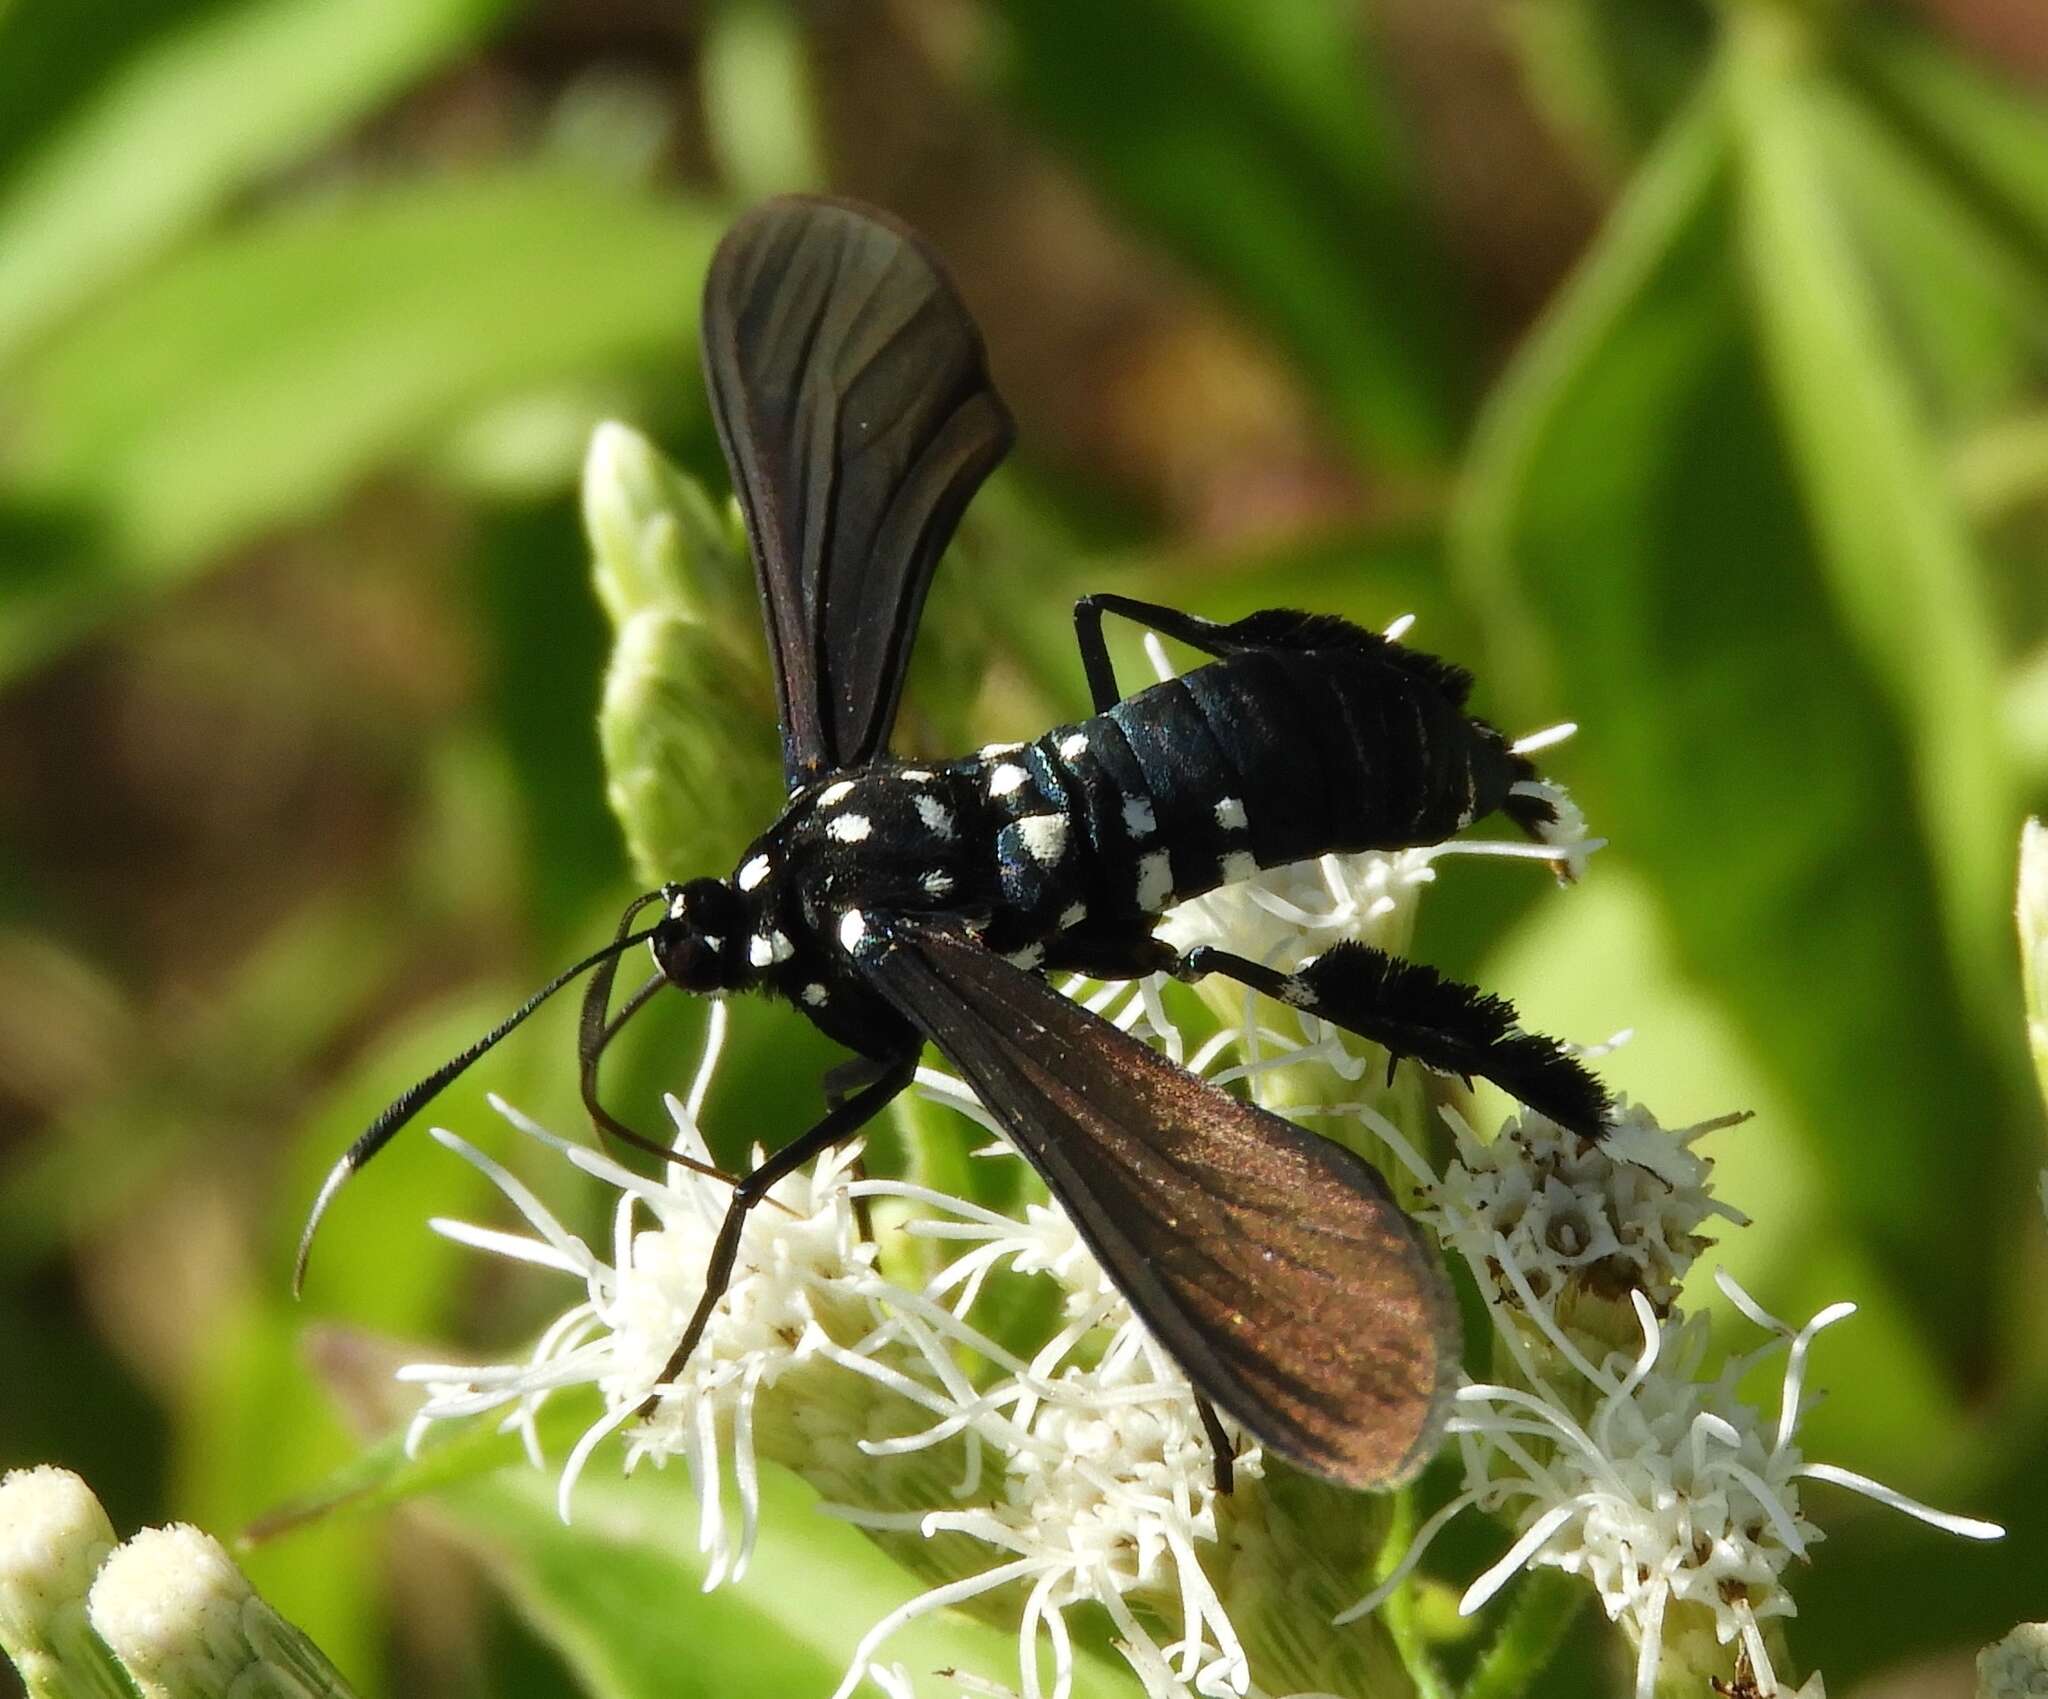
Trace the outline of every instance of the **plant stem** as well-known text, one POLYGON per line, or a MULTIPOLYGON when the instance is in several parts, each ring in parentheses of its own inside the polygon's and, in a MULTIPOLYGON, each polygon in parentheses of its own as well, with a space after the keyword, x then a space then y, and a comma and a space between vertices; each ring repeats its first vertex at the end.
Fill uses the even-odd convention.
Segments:
POLYGON ((1463 1689, 1461 1699, 1518 1699, 1540 1674, 1563 1641, 1588 1591, 1581 1581, 1551 1568, 1528 1572, 1514 1590, 1509 1610, 1492 1642, 1481 1655, 1463 1689))

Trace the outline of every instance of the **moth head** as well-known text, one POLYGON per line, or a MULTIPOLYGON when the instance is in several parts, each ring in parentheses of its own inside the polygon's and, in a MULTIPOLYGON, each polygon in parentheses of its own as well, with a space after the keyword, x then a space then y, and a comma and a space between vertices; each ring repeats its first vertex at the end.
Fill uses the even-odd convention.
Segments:
POLYGON ((724 881, 707 877, 663 889, 668 911, 655 928, 649 944, 656 964, 671 983, 687 992, 704 993, 735 988, 739 981, 748 921, 744 900, 724 881))

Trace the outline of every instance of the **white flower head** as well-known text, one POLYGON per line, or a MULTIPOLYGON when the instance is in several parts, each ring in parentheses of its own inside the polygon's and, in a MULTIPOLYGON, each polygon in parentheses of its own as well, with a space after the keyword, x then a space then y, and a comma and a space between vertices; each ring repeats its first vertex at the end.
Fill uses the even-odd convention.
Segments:
POLYGON ((1748 1218, 1711 1194, 1712 1163, 1692 1148, 1703 1135, 1747 1118, 1738 1114, 1675 1130, 1664 1129, 1645 1107, 1617 1098, 1605 1137, 1591 1141, 1529 1110, 1511 1116, 1491 1141, 1480 1140, 1462 1115, 1444 1111, 1455 1138, 1455 1153, 1420 1213, 1512 1310, 1518 1291, 1508 1283, 1511 1267, 1536 1299, 1551 1305, 1569 1287, 1620 1303, 1639 1290, 1661 1314, 1677 1299, 1679 1284, 1700 1252, 1712 1243, 1698 1229, 1714 1218, 1745 1226, 1748 1218))
MULTIPOLYGON (((457 1241, 572 1276, 584 1283, 585 1295, 547 1329, 525 1362, 495 1366, 411 1364, 399 1376, 429 1389, 409 1437, 415 1445, 432 1423, 510 1407, 505 1426, 521 1431, 534 1463, 543 1461, 534 1417, 549 1395, 565 1386, 594 1385, 603 1395, 607 1413, 579 1439, 560 1476, 559 1508, 567 1519, 575 1480, 599 1441, 648 1412, 627 1434, 627 1464, 683 1456, 701 1507, 700 1547, 712 1557, 705 1588, 742 1573, 754 1540, 758 1492, 753 1420, 758 1397, 788 1372, 832 1348, 823 1317, 854 1312, 865 1326, 874 1252, 857 1233, 847 1194, 848 1174, 860 1147, 848 1143, 781 1183, 747 1216, 731 1280, 696 1348, 672 1381, 661 1376, 704 1290, 712 1244, 732 1196, 726 1181, 678 1163, 657 1183, 595 1152, 560 1140, 493 1098, 493 1104, 514 1126, 618 1190, 609 1259, 569 1231, 508 1170, 453 1135, 436 1128, 433 1136, 487 1174, 534 1229, 527 1236, 437 1219, 435 1229, 457 1241), (725 1522, 721 1489, 728 1454, 741 1516, 737 1539, 725 1522)), ((696 1116, 717 1057, 722 1024, 715 1021, 689 1102, 668 1099, 679 1155, 709 1164, 696 1116)))
POLYGON ((0 1650, 15 1663, 32 1690, 47 1682, 55 1687, 68 1665, 89 1663, 91 1654, 85 1627, 85 1602, 92 1579, 116 1541, 108 1515, 83 1479, 69 1470, 47 1465, 11 1471, 0 1477, 0 1650))
POLYGON ((120 1547, 104 1564, 90 1594, 93 1625, 148 1692, 225 1691, 251 1659, 243 1628, 245 1609, 255 1597, 246 1579, 216 1539, 186 1524, 143 1531, 120 1547))
POLYGON ((1156 929, 1163 940, 1182 952, 1204 943, 1222 947, 1291 973, 1334 942, 1355 939, 1393 952, 1405 948, 1421 893, 1436 880, 1435 862, 1442 847, 1321 857, 1262 871, 1175 906, 1156 929))
MULTIPOLYGON (((1023 1699, 1040 1699, 1039 1639, 1052 1649, 1053 1699, 1072 1693, 1074 1653, 1064 1611, 1091 1602, 1107 1609, 1126 1657, 1153 1694, 1247 1693, 1250 1668, 1222 1600, 1201 1566, 1200 1549, 1218 1538, 1214 1455, 1187 1378, 1139 1323, 1061 1211, 1034 1204, 1019 1221, 942 1194, 895 1182, 861 1182, 855 1192, 918 1203, 932 1213, 908 1230, 968 1247, 863 1345, 868 1353, 905 1342, 914 1350, 913 1396, 933 1417, 927 1428, 868 1448, 899 1453, 967 1435, 971 1465, 958 1508, 889 1516, 837 1505, 833 1512, 863 1525, 965 1535, 988 1544, 998 1559, 982 1572, 931 1590, 885 1618, 863 1641, 836 1699, 847 1699, 872 1654, 891 1633, 916 1616, 1008 1586, 1020 1589, 1019 1668, 1023 1699), (977 1330, 967 1317, 989 1274, 1003 1264, 1015 1273, 1050 1275, 1062 1288, 1062 1326, 1030 1359, 1018 1359, 977 1330), (970 1384, 958 1366, 962 1346, 988 1358, 1005 1371, 993 1384, 970 1384), (1161 1619, 1179 1618, 1180 1636, 1162 1647, 1133 1606, 1161 1619), (981 1490, 980 1459, 993 1453, 1003 1470, 993 1493, 981 1490)), ((1256 1447, 1244 1447, 1234 1458, 1239 1481, 1259 1480, 1263 1465, 1256 1447)))
POLYGON ((1574 879, 1603 841, 1586 837, 1584 818, 1557 786, 1531 781, 1514 788, 1543 796, 1561 812, 1540 843, 1463 837, 1411 849, 1334 854, 1263 870, 1173 907, 1163 918, 1156 934, 1181 952, 1200 944, 1215 945, 1291 973, 1338 941, 1357 941, 1397 954, 1409 946, 1421 897, 1435 881, 1440 860, 1461 855, 1541 862, 1574 879))
POLYGON ((102 1566, 88 1596, 92 1627, 117 1655, 146 1699, 228 1699, 232 1695, 289 1694, 309 1699, 351 1699, 347 1685, 310 1640, 259 1597, 219 1541, 195 1527, 174 1525, 144 1530, 116 1549, 102 1566))
POLYGON ((1978 1699, 2048 1699, 2048 1623, 2021 1623, 1999 1641, 1981 1651, 1976 1659, 1978 1699))
MULTIPOLYGON (((731 1283, 689 1361, 664 1380, 675 1343, 698 1304, 730 1185, 677 1164, 657 1183, 505 1114, 620 1192, 608 1256, 592 1251, 501 1167, 448 1135, 437 1135, 489 1174, 531 1224, 526 1236, 439 1222, 459 1240, 571 1275, 583 1292, 524 1362, 484 1369, 422 1364, 405 1372, 430 1390, 416 1426, 496 1410, 539 1452, 534 1413, 554 1389, 588 1383, 607 1404, 563 1468, 562 1503, 598 1440, 625 1428, 628 1461, 683 1455, 699 1500, 708 1587, 740 1575, 754 1532, 756 1402, 814 1395, 810 1374, 862 1377, 869 1398, 844 1470, 796 1459, 844 1518, 890 1536, 950 1536, 932 1567, 944 1580, 883 1618, 858 1644, 835 1699, 870 1681, 886 1694, 907 1690, 902 1671, 873 1662, 895 1630, 923 1614, 972 1601, 1015 1598, 1021 1699, 1069 1699, 1077 1683, 1071 1612, 1099 1607, 1147 1693, 1169 1699, 1258 1693, 1232 1604, 1269 1613, 1299 1599, 1266 1580, 1227 1596, 1224 1540, 1252 1525, 1217 1492, 1210 1430, 1187 1377, 1143 1327, 1061 1210, 1027 1204, 1021 1219, 903 1181, 854 1179, 849 1146, 785 1181, 747 1218, 731 1283), (1053 1280, 1060 1300, 1047 1337, 1027 1343, 995 1337, 981 1299, 993 1280, 1053 1280), (855 1228, 854 1199, 886 1201, 891 1224, 949 1253, 935 1272, 897 1276, 855 1228), (729 1533, 719 1502, 727 1470, 738 1484, 740 1531, 729 1533), (923 1458, 861 1504, 886 1458, 923 1458), (979 1545, 987 1560, 963 1574, 953 1554, 979 1545)), ((1068 987, 1097 1013, 1218 1084, 1241 1082, 1302 1112, 1349 1115, 1423 1191, 1426 1219, 1472 1270, 1495 1326, 1497 1380, 1463 1385, 1449 1429, 1463 1471, 1458 1494, 1428 1519, 1392 1576, 1339 1621, 1365 1613, 1403 1580, 1447 1521, 1473 1507, 1508 1524, 1507 1550, 1464 1594, 1475 1611, 1523 1567, 1580 1575, 1638 1645, 1636 1693, 1647 1699, 1669 1647, 1717 1644, 1760 1697, 1779 1693, 1762 1626, 1794 1612, 1784 1573, 1821 1538, 1800 1507, 1804 1481, 1831 1480, 1970 1538, 1995 1536, 1992 1526, 1930 1510, 1847 1471, 1806 1460, 1796 1441, 1813 1338, 1853 1308, 1835 1304, 1795 1332, 1722 1277, 1728 1299, 1769 1337, 1761 1348, 1723 1361, 1706 1316, 1679 1313, 1679 1287, 1713 1220, 1744 1220, 1711 1194, 1711 1165, 1691 1147, 1711 1125, 1669 1131, 1626 1102, 1599 1143, 1524 1112, 1488 1144, 1450 1116, 1456 1152, 1440 1176, 1374 1104, 1380 1053, 1301 1010, 1212 987, 1223 1029, 1191 1045, 1159 983, 1068 987), (1738 1383, 1774 1352, 1785 1357, 1775 1416, 1745 1403, 1738 1383), (1574 1325, 1582 1298, 1606 1306, 1604 1327, 1574 1325)), ((1287 971, 1347 939, 1399 953, 1439 859, 1458 852, 1533 858, 1574 879, 1597 843, 1563 791, 1529 780, 1556 815, 1537 844, 1472 840, 1270 869, 1171 911, 1159 934, 1178 949, 1210 943, 1287 971)), ((680 1155, 708 1159, 697 1125, 724 1012, 715 1004, 713 1039, 687 1104, 673 1105, 680 1155)), ((919 1086, 994 1131, 997 1124, 958 1078, 925 1068, 919 1086)), ((1256 1493, 1264 1462, 1242 1439, 1233 1462, 1240 1493, 1256 1493)), ((1294 1624, 1257 1645, 1303 1639, 1294 1624)), ((798 1421, 765 1429, 771 1449, 798 1421)))
POLYGON ((1393 1576, 1345 1615, 1369 1611, 1405 1576, 1442 1525, 1469 1506, 1506 1517, 1518 1532, 1505 1554, 1466 1589, 1460 1611, 1475 1612, 1521 1568, 1552 1567, 1584 1577, 1637 1645, 1636 1699, 1652 1695, 1668 1636, 1682 1613, 1708 1625, 1721 1646, 1737 1645, 1762 1695, 1779 1691, 1760 1624, 1796 1612, 1783 1572, 1823 1537, 1801 1514, 1800 1482, 1833 1481, 1965 1538, 1998 1538, 1997 1526, 1937 1511, 1845 1469, 1806 1460, 1796 1443, 1808 1353, 1818 1332, 1853 1313, 1853 1304, 1830 1305, 1797 1331, 1764 1312, 1724 1271, 1716 1279, 1731 1303, 1773 1337, 1706 1375, 1712 1328, 1705 1313, 1660 1318, 1641 1291, 1632 1295, 1643 1344, 1633 1359, 1618 1350, 1594 1362, 1560 1328, 1511 1263, 1508 1278, 1574 1380, 1555 1384, 1510 1331, 1500 1335, 1520 1366, 1519 1384, 1470 1383, 1460 1390, 1451 1427, 1463 1464, 1462 1490, 1424 1526, 1393 1576), (1786 1355, 1774 1418, 1743 1401, 1737 1386, 1752 1368, 1780 1350, 1786 1355))

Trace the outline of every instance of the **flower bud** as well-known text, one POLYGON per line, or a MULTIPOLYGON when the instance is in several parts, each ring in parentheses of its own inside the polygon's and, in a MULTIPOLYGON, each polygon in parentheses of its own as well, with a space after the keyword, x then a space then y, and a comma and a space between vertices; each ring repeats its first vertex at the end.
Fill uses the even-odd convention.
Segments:
MULTIPOLYGON (((2048 1623, 2023 1623, 2014 1628, 2007 1636, 1977 1654, 1977 1699, 2031 1699, 2048 1694, 2048 1623)), ((2042 835, 2040 825, 2030 822, 2029 835, 2038 842, 2042 835)))
POLYGON ((177 1525, 142 1531, 107 1558, 89 1594, 91 1624, 122 1661, 146 1699, 333 1699, 350 1699, 350 1689, 310 1640, 276 1613, 256 1593, 218 1541, 194 1527, 177 1525))
POLYGON ((703 488, 668 461, 645 435, 622 424, 607 421, 594 431, 585 461, 582 489, 583 517, 593 553, 593 579, 600 601, 618 628, 641 611, 655 607, 709 621, 751 611, 742 540, 734 526, 723 522, 703 488))
POLYGON ((611 807, 621 824, 638 878, 648 885, 729 867, 751 836, 783 807, 779 752, 764 682, 707 627, 686 616, 649 609, 622 625, 606 680, 598 725, 611 807))
POLYGON ((92 1492, 77 1475, 56 1466, 11 1471, 0 1482, 0 1647, 14 1663, 32 1699, 121 1699, 129 1690, 106 1651, 93 1637, 86 1620, 86 1597, 94 1574, 116 1542, 112 1525, 92 1492))
POLYGON ((719 518, 704 490, 669 463, 644 436, 620 424, 605 424, 592 436, 582 495, 596 591, 618 631, 598 722, 612 806, 622 826, 638 877, 648 884, 722 868, 783 803, 771 686, 753 654, 755 616, 738 533, 719 518))

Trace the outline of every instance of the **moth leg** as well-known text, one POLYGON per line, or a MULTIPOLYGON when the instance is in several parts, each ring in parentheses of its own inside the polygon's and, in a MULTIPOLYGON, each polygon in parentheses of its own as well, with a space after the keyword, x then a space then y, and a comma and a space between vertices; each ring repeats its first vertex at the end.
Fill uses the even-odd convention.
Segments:
MULTIPOLYGON (((1262 650, 1295 651, 1333 647, 1381 654, 1389 647, 1381 637, 1336 616, 1315 615, 1284 609, 1270 610, 1228 623, 1114 593, 1096 593, 1078 599, 1074 608, 1076 635, 1097 713, 1105 711, 1121 699, 1102 635, 1102 615, 1111 612, 1216 659, 1262 650)), ((1432 657, 1416 656, 1409 665, 1425 665, 1441 688, 1460 702, 1471 681, 1464 673, 1432 657)))
POLYGON ((1228 1496, 1234 1492, 1234 1448, 1209 1400, 1198 1393, 1195 1397, 1196 1410, 1211 1448, 1214 1486, 1217 1493, 1228 1496))
POLYGON ((886 1071, 851 1097, 833 1107, 812 1127, 738 1180, 707 1262, 704 1292, 666 1365, 637 1413, 645 1417, 659 1402, 659 1387, 675 1380, 699 1342, 711 1315, 730 1283, 747 1214, 764 1201, 775 1184, 815 1157, 847 1139, 909 1085, 915 1073, 917 1057, 913 1052, 886 1065, 886 1071))
POLYGON ((1362 944, 1344 942, 1289 974, 1214 947, 1198 946, 1181 957, 1176 973, 1186 979, 1216 973, 1385 1047, 1391 1056, 1411 1058, 1438 1072, 1466 1078, 1483 1076, 1538 1112, 1586 1138, 1601 1137, 1611 1105, 1605 1086, 1552 1039, 1519 1030, 1515 1008, 1504 999, 1362 944))
POLYGON ((823 1076, 822 1089, 828 1108, 836 1108, 867 1086, 884 1077, 898 1064, 893 1060, 881 1061, 857 1054, 833 1065, 823 1076))
POLYGON ((1103 613, 1113 613, 1182 642, 1202 652, 1217 656, 1233 651, 1229 645, 1219 646, 1218 635, 1221 628, 1214 622, 1181 611, 1112 593, 1099 593, 1081 597, 1075 602, 1073 613, 1077 641, 1095 712, 1103 713, 1123 699, 1102 632, 1103 613))
MULTIPOLYGON (((822 1082, 822 1090, 828 1107, 836 1109, 861 1088, 881 1077, 892 1064, 878 1062, 866 1056, 855 1056, 835 1065, 826 1072, 822 1082)), ((853 1198, 852 1205, 857 1231, 864 1241, 873 1242, 873 1232, 870 1200, 864 1195, 853 1198)), ((849 1170, 857 1181, 869 1178, 864 1154, 855 1158, 849 1170)))
MULTIPOLYGON (((1337 618, 1274 609, 1230 624, 1114 593, 1096 593, 1079 598, 1073 607, 1076 636, 1096 713, 1105 712, 1122 699, 1102 634, 1102 615, 1111 612, 1216 659, 1263 649, 1294 650, 1330 645, 1382 647, 1380 638, 1337 618)), ((1462 699, 1462 673, 1433 661, 1456 698, 1462 699)))

